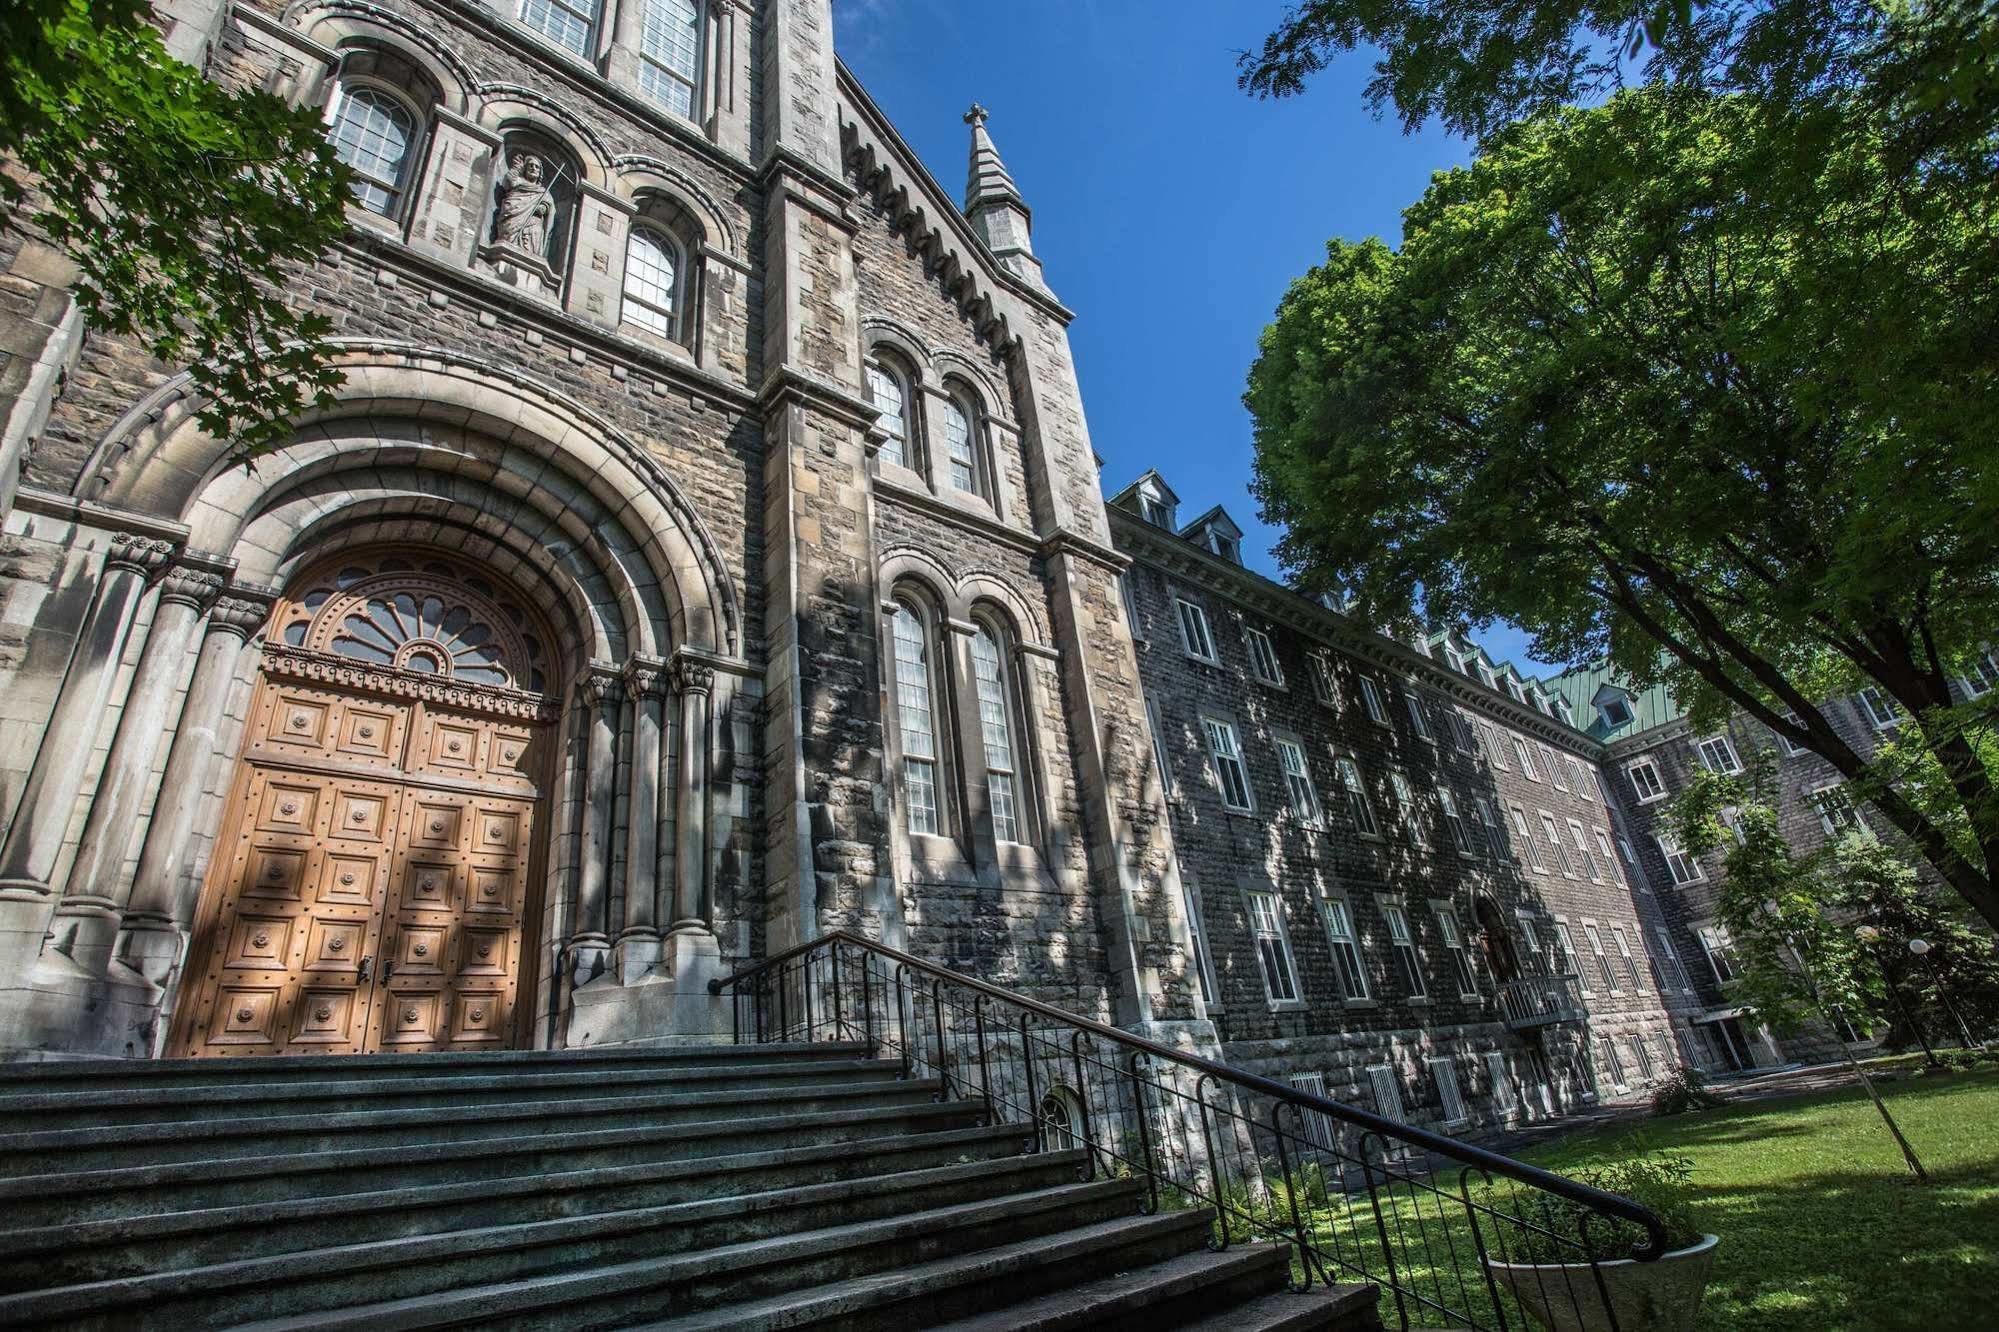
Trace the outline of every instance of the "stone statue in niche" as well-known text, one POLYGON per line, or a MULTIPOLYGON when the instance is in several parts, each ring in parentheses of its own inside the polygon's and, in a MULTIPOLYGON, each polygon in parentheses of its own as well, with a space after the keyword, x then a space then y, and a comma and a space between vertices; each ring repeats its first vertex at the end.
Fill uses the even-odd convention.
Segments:
POLYGON ((494 233, 495 244, 518 250, 543 263, 547 263, 550 232, 555 206, 543 159, 531 152, 517 151, 508 157, 508 170, 499 183, 494 233))

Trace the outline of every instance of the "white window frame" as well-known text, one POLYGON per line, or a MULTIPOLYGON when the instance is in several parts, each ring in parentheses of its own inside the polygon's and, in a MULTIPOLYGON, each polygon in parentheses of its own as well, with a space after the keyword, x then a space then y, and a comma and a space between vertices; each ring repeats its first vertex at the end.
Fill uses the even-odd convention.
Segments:
POLYGON ((1370 1002, 1372 997, 1368 977, 1364 949, 1351 900, 1339 895, 1329 894, 1320 899, 1320 916, 1334 964, 1334 976, 1343 1000, 1350 1005, 1370 1002))
MULTIPOLYGON (((1642 993, 1645 989, 1643 975, 1634 954, 1630 940, 1622 926, 1613 924, 1609 927, 1612 938, 1635 993, 1642 993)), ((1639 948, 1643 948, 1642 934, 1639 939, 1639 948)))
MULTIPOLYGON (((1799 757, 1812 752, 1809 747, 1797 744, 1786 735, 1773 731, 1772 733, 1784 755, 1788 757, 1799 757)), ((1787 720, 1802 730, 1805 726, 1804 721, 1796 712, 1787 711, 1785 715, 1787 720)))
POLYGON ((1385 838, 1356 759, 1342 755, 1335 758, 1335 771, 1347 801, 1349 814, 1354 819, 1358 835, 1365 839, 1379 841, 1385 838))
POLYGON ((1624 867, 1612 848, 1609 835, 1603 828, 1593 826, 1590 830, 1601 858, 1608 864, 1616 882, 1623 887, 1629 886, 1624 867))
POLYGON ((1420 848, 1428 846, 1426 832, 1422 825, 1421 810, 1413 789, 1405 776, 1398 770, 1390 770, 1390 786, 1400 813, 1404 831, 1412 845, 1420 848))
POLYGON ((1276 735, 1273 739, 1280 761, 1280 768, 1286 784, 1292 811, 1302 825, 1314 828, 1322 827, 1323 812, 1309 768, 1309 764, 1302 744, 1290 737, 1276 735))
POLYGON ((1195 601, 1175 595, 1176 612, 1183 651, 1187 656, 1210 665, 1220 664, 1210 624, 1204 608, 1195 601))
POLYGON ((1651 804, 1666 797, 1667 791, 1655 761, 1649 757, 1641 757, 1626 764, 1626 774, 1640 805, 1651 804), (1639 774, 1642 769, 1648 776, 1641 782, 1639 774))
POLYGON ((1732 955, 1733 942, 1725 926, 1717 921, 1696 926, 1694 933, 1701 946, 1717 985, 1725 985, 1737 978, 1738 970, 1732 955))
POLYGON ((1613 729, 1626 725, 1633 719, 1631 707, 1622 698, 1613 696, 1605 700, 1598 710, 1607 727, 1613 729), (1622 713, 1621 717, 1613 716, 1613 708, 1622 713))
POLYGON ((1397 1123, 1406 1123, 1406 1112, 1401 1097, 1399 1079, 1393 1066, 1386 1063, 1368 1066, 1364 1070, 1368 1077, 1377 1115, 1397 1123))
POLYGON ((1553 862, 1558 868, 1563 877, 1573 879, 1578 877, 1575 867, 1571 863, 1569 855, 1560 834, 1560 829, 1552 813, 1546 810, 1537 810, 1545 838, 1554 848, 1553 862))
POLYGON ((1426 1005, 1429 1001, 1427 978, 1420 953, 1413 936, 1413 925, 1404 906, 1399 900, 1384 897, 1376 899, 1388 928, 1391 953, 1396 959, 1398 973, 1409 993, 1407 1003, 1426 1005))
POLYGON ((1614 1040, 1606 1035, 1598 1035, 1596 1045, 1600 1058, 1606 1059, 1609 1065, 1609 1081, 1614 1092, 1621 1093, 1629 1092, 1629 1086, 1621 1058, 1616 1050, 1614 1040))
POLYGON ((1603 883, 1603 876, 1588 841, 1586 832, 1580 821, 1570 818, 1565 821, 1570 831, 1572 843, 1583 871, 1592 883, 1603 883))
POLYGON ((1542 778, 1534 762, 1530 747, 1525 739, 1514 734, 1510 739, 1523 776, 1534 782, 1541 782, 1542 778))
POLYGON ((1486 1051, 1483 1056, 1492 1090, 1492 1096, 1495 1112, 1503 1118, 1513 1115, 1520 1107, 1520 1099, 1504 1054, 1499 1051, 1486 1051))
POLYGON ((1575 977, 1580 993, 1586 996, 1594 994, 1581 963, 1581 959, 1574 946, 1571 931, 1566 920, 1558 917, 1554 923, 1555 949, 1561 963, 1566 965, 1568 974, 1575 977))
POLYGON ((946 805, 947 778, 945 730, 939 719, 939 656, 929 616, 914 602, 897 599, 890 623, 891 663, 895 684, 896 726, 900 744, 903 819, 906 832, 914 836, 948 836, 946 805), (905 649, 921 647, 921 661, 904 660, 905 649), (920 726, 912 723, 919 711, 924 719, 920 726), (913 632, 906 637, 901 630, 905 622, 913 632), (916 798, 927 793, 927 802, 916 798))
POLYGON ((1412 690, 1405 689, 1401 694, 1409 716, 1413 733, 1421 740, 1434 744, 1437 740, 1426 717, 1418 695, 1412 690))
POLYGON ((1675 982, 1675 987, 1685 993, 1692 993, 1694 988, 1674 945, 1668 927, 1662 924, 1653 926, 1655 937, 1662 951, 1666 970, 1675 982))
POLYGON ((1276 656, 1273 643, 1265 631, 1252 627, 1244 626, 1244 637, 1252 675, 1261 683, 1279 687, 1284 685, 1284 677, 1276 656))
POLYGON ((1655 840, 1666 863, 1674 886, 1681 887, 1704 882, 1707 877, 1697 857, 1686 850, 1677 839, 1665 834, 1656 834, 1655 840))
POLYGON ((1203 714, 1200 719, 1209 754, 1210 768, 1224 806, 1232 812, 1255 813, 1254 796, 1238 734, 1232 721, 1203 714), (1236 789, 1232 789, 1229 776, 1232 769, 1235 779, 1236 789))
POLYGON ((1999 687, 1999 649, 1988 647, 1973 658, 1967 669, 1959 678, 1968 698, 1976 699, 1999 687))
POLYGON ((1806 802, 1818 816, 1827 837, 1841 837, 1848 831, 1866 831, 1867 824, 1841 782, 1834 781, 1814 787, 1806 794, 1806 802))
MULTIPOLYGON (((1306 1142, 1316 1150, 1329 1154, 1338 1154, 1340 1128, 1330 1116, 1321 1111, 1301 1110, 1300 1117, 1306 1142)), ((1288 1076, 1289 1083, 1296 1090, 1323 1098, 1329 1097, 1323 1072, 1296 1072, 1288 1076)))
POLYGON ((1442 1117, 1441 1128, 1446 1131, 1462 1128, 1470 1122, 1470 1116, 1458 1082, 1454 1060, 1448 1055, 1426 1057, 1425 1062, 1438 1089, 1442 1117))
POLYGON ((639 63, 639 85, 648 97, 674 114, 692 120, 699 112, 705 29, 701 0, 668 0, 668 5, 681 4, 687 12, 684 16, 669 16, 692 22, 692 69, 673 65, 670 39, 663 49, 649 41, 658 18, 658 31, 664 36, 667 31, 666 16, 656 10, 662 0, 638 0, 641 6, 634 34, 635 54, 639 63))
POLYGON ((1324 652, 1314 652, 1308 655, 1309 669, 1315 699, 1321 704, 1336 705, 1337 697, 1332 665, 1324 652))
POLYGON ((1477 821, 1482 831, 1485 853, 1497 859, 1509 850, 1507 833, 1503 823, 1496 814, 1492 802, 1483 796, 1474 796, 1473 800, 1477 821))
POLYGON ((1866 686, 1855 695, 1856 701, 1863 716, 1877 733, 1891 731, 1900 725, 1905 718, 1898 704, 1876 686, 1866 686))
POLYGON ((1454 907, 1448 901, 1431 900, 1430 905, 1437 920, 1441 939, 1451 962, 1451 973, 1455 978, 1459 987, 1459 998, 1463 1000, 1481 999, 1475 964, 1466 944, 1454 907))
POLYGON ((1586 941, 1592 949, 1592 958, 1609 994, 1616 996, 1623 992, 1612 968, 1602 940, 1600 927, 1594 922, 1585 920, 1581 922, 1586 941))
POLYGON ((1288 935, 1288 928, 1282 899, 1275 890, 1245 887, 1244 892, 1253 943, 1268 1002, 1273 1009, 1303 1006, 1297 970, 1288 935), (1271 971, 1271 956, 1265 945, 1274 943, 1277 957, 1282 963, 1287 994, 1281 994, 1271 971))
POLYGON ((1390 724, 1384 701, 1381 696, 1380 687, 1370 676, 1358 675, 1357 680, 1363 706, 1369 719, 1379 725, 1386 726, 1390 724))
POLYGON ((1697 759, 1708 771, 1725 776, 1739 774, 1742 770, 1742 765, 1729 735, 1725 731, 1713 735, 1697 739, 1694 744, 1697 759))
POLYGON ((1129 570, 1118 576, 1121 598, 1127 618, 1127 626, 1134 643, 1143 645, 1149 641, 1141 620, 1135 593, 1132 571, 1129 570))
POLYGON ((1439 787, 1437 793, 1439 805, 1445 825, 1457 850, 1464 856, 1475 856, 1476 852, 1464 818, 1459 809, 1454 794, 1447 788, 1439 787))
POLYGON ((1562 756, 1557 754, 1547 744, 1540 744, 1539 747, 1551 781, 1556 790, 1569 793, 1570 787, 1563 774, 1562 756))
POLYGON ((1189 875, 1181 874, 1180 881, 1182 886, 1183 906, 1188 922, 1190 940, 1194 948, 1197 978, 1204 1002, 1211 1011, 1219 1009, 1221 1001, 1217 975, 1214 970, 1199 887, 1189 875))
POLYGON ((583 61, 594 61, 600 23, 603 19, 602 6, 594 0, 517 0, 514 13, 516 22, 555 48, 583 61), (583 29, 580 46, 574 44, 540 22, 530 19, 529 11, 535 8, 558 11, 577 21, 583 29))
POLYGON ((1519 844, 1525 847, 1528 863, 1535 872, 1547 873, 1548 869, 1524 807, 1514 804, 1507 807, 1512 817, 1519 844))

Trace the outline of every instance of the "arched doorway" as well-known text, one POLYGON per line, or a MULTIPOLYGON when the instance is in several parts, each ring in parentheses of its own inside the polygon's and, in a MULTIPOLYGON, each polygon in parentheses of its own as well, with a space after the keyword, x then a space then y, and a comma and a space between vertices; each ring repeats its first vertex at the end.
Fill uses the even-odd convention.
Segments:
POLYGON ((245 727, 245 739, 194 929, 172 1053, 191 1056, 492 1049, 518 1044, 525 1020, 522 983, 545 843, 545 808, 560 694, 550 632, 525 597, 470 561, 420 549, 377 548, 347 553, 306 573, 276 607, 245 727))

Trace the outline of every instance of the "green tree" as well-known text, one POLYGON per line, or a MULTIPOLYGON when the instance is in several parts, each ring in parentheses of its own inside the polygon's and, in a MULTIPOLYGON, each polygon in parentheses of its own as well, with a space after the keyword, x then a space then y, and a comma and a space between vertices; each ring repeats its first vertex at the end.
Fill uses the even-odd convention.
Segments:
POLYGON ((164 363, 188 366, 201 396, 200 423, 247 459, 281 441, 298 411, 329 400, 340 376, 330 366, 330 320, 290 308, 281 295, 299 265, 313 262, 344 231, 350 174, 334 155, 315 115, 258 90, 227 91, 171 57, 133 0, 24 0, 0 12, 0 153, 25 169, 25 179, 0 173, 0 227, 35 229, 66 251, 78 268, 75 296, 91 329, 136 338, 164 363))
POLYGON ((1405 215, 1402 247, 1333 241, 1326 262, 1292 284, 1263 338, 1244 399, 1255 420, 1256 492, 1265 519, 1285 529, 1277 555, 1309 591, 1344 588, 1373 622, 1519 623, 1545 660, 1607 659, 1638 686, 1664 682, 1703 726, 1739 709, 1861 782, 1875 774, 1819 705, 1870 684, 1908 713, 1901 740, 1935 759, 1946 822, 1887 780, 1868 790, 1879 810, 1987 921, 1999 928, 1999 800, 1986 762, 1999 696, 1954 707, 1949 684, 1999 624, 1999 222, 1999 197, 1945 172, 1905 173, 1863 109, 1829 96, 1772 116, 1757 98, 1664 84, 1618 93, 1596 108, 1553 110, 1500 132, 1470 166, 1440 174, 1405 215))

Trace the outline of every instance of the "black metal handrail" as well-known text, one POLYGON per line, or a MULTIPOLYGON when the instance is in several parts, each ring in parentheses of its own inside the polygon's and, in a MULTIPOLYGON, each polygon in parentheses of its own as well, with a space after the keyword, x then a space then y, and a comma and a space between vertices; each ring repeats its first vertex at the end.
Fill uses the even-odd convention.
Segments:
POLYGON ((731 995, 735 1040, 856 1039, 900 1059, 905 1074, 938 1078, 944 1099, 979 1099, 987 1122, 1023 1124, 1038 1151, 1054 1140, 1084 1149, 1090 1172, 1131 1175, 1144 1187, 1144 1207, 1199 1206, 1214 1209, 1216 1247, 1257 1237, 1292 1245, 1295 1288, 1353 1278, 1378 1284, 1401 1324, 1509 1328, 1558 1308, 1580 1325, 1616 1328, 1618 1320, 1603 1270, 1612 1233, 1635 1234, 1628 1256, 1647 1261, 1663 1254, 1667 1240, 1658 1216, 1636 1202, 1494 1152, 1132 1034, 845 931, 834 931, 710 984, 711 993, 731 995), (1451 1166, 1458 1172, 1455 1189, 1441 1176, 1451 1166))

